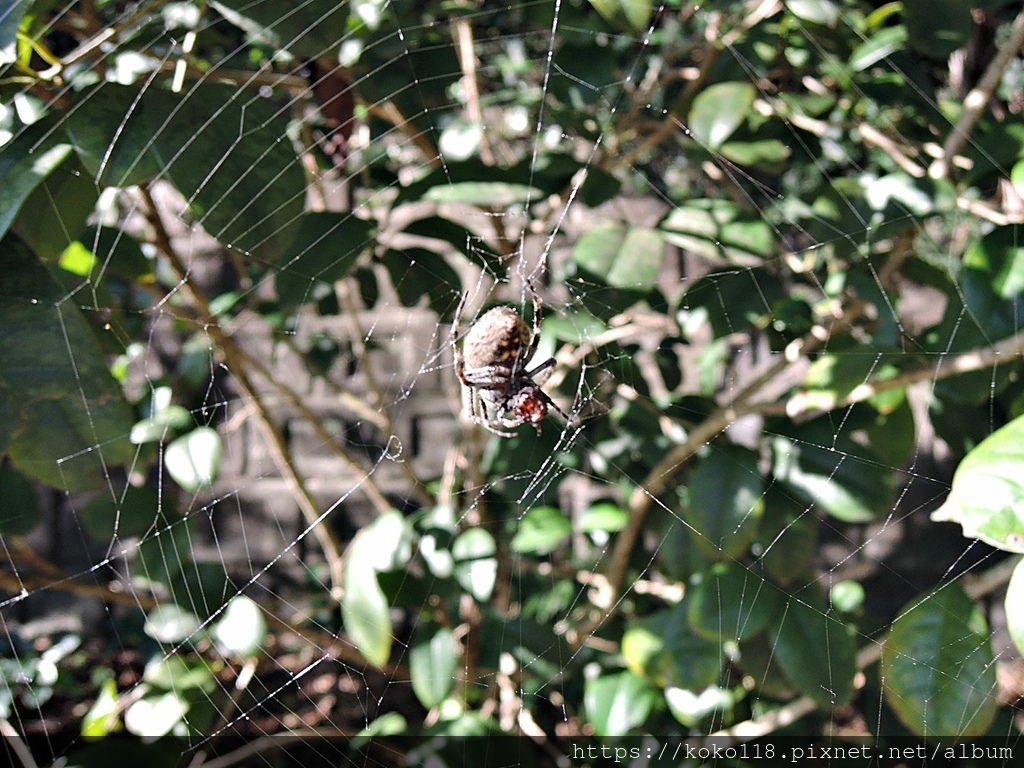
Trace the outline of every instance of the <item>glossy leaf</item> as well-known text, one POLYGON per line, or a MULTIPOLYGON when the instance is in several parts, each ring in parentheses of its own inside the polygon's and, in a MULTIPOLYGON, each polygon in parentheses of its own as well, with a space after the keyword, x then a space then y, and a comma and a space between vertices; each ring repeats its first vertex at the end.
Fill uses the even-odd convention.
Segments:
POLYGON ((4 428, 8 429, 8 455, 16 467, 29 476, 54 487, 77 491, 107 487, 104 475, 112 466, 132 462, 135 452, 127 438, 134 417, 111 375, 98 342, 74 302, 63 300, 65 292, 47 269, 18 239, 8 235, 0 246, 0 318, 0 390, 0 416, 5 416, 4 428))
POLYGON ((484 529, 479 527, 469 529, 460 534, 452 544, 451 552, 455 562, 454 575, 459 584, 480 602, 489 600, 495 584, 497 573, 496 544, 491 534, 484 529))
POLYGON ((966 45, 974 25, 971 12, 976 3, 966 0, 904 0, 905 10, 903 17, 907 28, 909 45, 918 51, 935 59, 944 59, 957 49, 966 45))
POLYGON ((637 33, 645 30, 652 13, 652 0, 590 0, 591 4, 605 20, 617 28, 628 32, 637 33))
POLYGON ((845 704, 853 694, 853 680, 856 669, 856 650, 853 638, 847 626, 821 600, 803 593, 789 599, 785 606, 774 615, 769 631, 773 657, 792 685, 827 710, 845 704))
POLYGON ((256 602, 244 595, 236 595, 229 602, 212 627, 212 635, 216 642, 221 653, 228 656, 241 657, 254 657, 262 647, 267 635, 267 623, 262 610, 256 602))
POLYGON ((169 644, 177 644, 191 637, 200 627, 201 623, 195 614, 173 603, 156 607, 147 614, 144 629, 145 633, 160 643, 169 644))
MULTIPOLYGON (((74 240, 79 237, 85 227, 87 217, 91 214, 99 196, 96 186, 83 171, 80 164, 73 155, 47 176, 26 199, 13 224, 13 229, 32 249, 41 258, 55 262, 74 240)), ((4 155, 0 151, 0 165, 4 155)))
POLYGON ((353 643, 366 660, 379 667, 387 663, 393 641, 390 608, 386 597, 377 580, 377 572, 403 567, 411 555, 410 543, 411 529, 398 511, 391 511, 360 530, 348 548, 344 577, 344 590, 341 603, 344 626, 353 643))
POLYGON ((541 190, 526 185, 503 182, 459 182, 450 184, 432 187, 424 196, 426 200, 438 203, 464 203, 490 209, 503 209, 540 200, 543 196, 541 190))
POLYGON ((1004 601, 1007 630, 1018 650, 1024 654, 1024 560, 1020 560, 1015 568, 1008 584, 1004 601))
POLYGON ((512 551, 521 554, 531 554, 546 555, 558 549, 572 532, 572 524, 568 517, 557 508, 545 506, 529 509, 520 522, 518 530, 510 544, 512 551))
POLYGON ((714 84, 706 88, 697 95, 690 110, 688 125, 690 134, 707 149, 717 150, 751 114, 756 93, 755 87, 749 82, 732 81, 714 84))
POLYGON ((688 200, 673 209, 659 224, 667 242, 694 252, 710 260, 722 259, 735 264, 754 265, 774 254, 774 234, 769 224, 760 217, 750 216, 731 201, 699 198, 688 200))
POLYGON ((627 670, 616 674, 609 674, 586 681, 584 693, 584 703, 587 719, 596 735, 612 737, 624 735, 643 724, 655 703, 658 693, 651 685, 627 670))
POLYGON ((123 538, 142 536, 156 527, 160 519, 160 510, 166 511, 173 506, 173 497, 159 494, 153 485, 137 486, 128 485, 122 492, 112 488, 99 494, 86 505, 80 515, 82 526, 92 537, 101 542, 109 541, 115 536, 123 538))
POLYGON ((692 528, 695 542, 708 557, 730 559, 738 558, 746 551, 754 537, 764 508, 763 501, 764 483, 759 468, 756 454, 737 445, 721 449, 716 448, 699 461, 691 475, 689 485, 689 503, 683 516, 692 528))
POLYGON ((578 240, 573 250, 572 257, 574 262, 591 275, 601 279, 610 286, 629 290, 648 291, 655 286, 664 258, 664 243, 660 234, 654 230, 636 227, 615 225, 591 230, 578 240))
POLYGON ((40 521, 38 494, 34 485, 21 473, 9 466, 0 466, 0 535, 24 535, 33 530, 40 521))
POLYGON ((719 563, 703 574, 703 578, 688 589, 689 607, 687 617, 690 625, 706 639, 722 641, 729 639, 743 640, 754 636, 762 631, 781 606, 780 595, 776 588, 745 568, 735 563, 719 563))
POLYGON ((133 88, 107 84, 92 90, 68 116, 67 130, 83 163, 99 185, 123 187, 157 177, 169 179, 188 202, 198 222, 213 236, 240 251, 277 258, 294 235, 303 211, 304 178, 291 144, 278 140, 287 130, 286 120, 261 99, 240 99, 241 91, 219 86, 204 85, 181 95, 154 88, 139 92, 133 88))
POLYGON ((790 11, 801 20, 830 27, 834 27, 840 16, 839 5, 831 0, 787 0, 785 4, 790 11))
POLYGON ((0 187, 0 237, 5 235, 26 201, 43 181, 66 161, 72 150, 70 145, 59 140, 60 134, 51 130, 51 126, 41 124, 29 128, 9 143, 3 146, 0 152, 0 177, 5 181, 0 187))
POLYGON ((432 310, 440 316, 448 314, 457 304, 457 296, 451 287, 460 285, 459 275, 439 253, 423 248, 409 248, 401 251, 389 250, 382 255, 381 260, 389 275, 403 305, 412 307, 420 303, 423 297, 427 295, 432 310))
POLYGON ((933 520, 957 522, 961 525, 965 536, 980 539, 993 546, 1012 552, 1024 553, 1024 415, 1015 419, 988 437, 965 457, 955 472, 950 493, 943 505, 931 515, 933 520))
POLYGON ((450 629, 439 627, 425 633, 416 633, 409 655, 410 674, 413 690, 421 704, 428 710, 438 706, 448 697, 454 686, 458 657, 457 643, 450 629))
POLYGON ((184 720, 190 706, 188 701, 173 690, 153 696, 147 696, 132 703, 124 713, 124 723, 128 731, 143 738, 153 739, 165 736, 184 720))
POLYGON ((82 720, 81 733, 84 738, 102 738, 120 729, 119 708, 116 682, 111 678, 107 678, 102 683, 96 699, 82 720))
POLYGON ((200 427, 168 444, 164 452, 164 462, 169 475, 183 488, 189 491, 196 491, 211 487, 218 476, 223 449, 220 436, 215 429, 208 427, 200 427))
POLYGON ((905 46, 908 36, 906 28, 902 26, 895 26, 882 29, 874 34, 855 48, 848 61, 848 65, 852 71, 857 72, 865 70, 901 50, 905 46))
POLYGON ((734 696, 729 690, 710 685, 698 694, 688 689, 670 687, 665 690, 665 699, 670 711, 677 721, 691 728, 697 727, 705 719, 715 716, 721 719, 723 714, 731 709, 734 703, 734 696))
POLYGON ((450 219, 439 216, 432 216, 417 220, 407 225, 403 231, 408 234, 444 241, 466 256, 471 261, 478 262, 494 279, 503 280, 507 275, 507 268, 499 255, 491 253, 486 244, 476 235, 468 229, 450 219))
POLYGON ((275 283, 279 300, 285 308, 292 309, 315 298, 313 288, 318 283, 330 285, 348 275, 363 252, 371 245, 374 228, 371 223, 351 215, 325 212, 316 212, 304 214, 298 233, 278 262, 275 283))
POLYGON ((706 639, 693 631, 688 622, 688 604, 684 602, 673 607, 642 618, 625 631, 622 641, 622 655, 633 674, 645 678, 658 687, 673 686, 697 690, 716 681, 721 668, 722 658, 720 641, 706 639))
POLYGON ((895 621, 884 643, 881 670, 885 685, 886 700, 907 727, 919 736, 939 736, 955 734, 962 739, 985 735, 996 714, 996 676, 987 623, 981 611, 956 584, 949 584, 924 600, 919 600, 895 621))
POLYGON ((790 491, 805 502, 817 506, 843 522, 866 522, 890 510, 895 489, 895 476, 889 467, 881 463, 873 453, 844 434, 834 436, 830 425, 820 419, 790 430, 788 436, 778 435, 772 442, 774 476, 790 491))

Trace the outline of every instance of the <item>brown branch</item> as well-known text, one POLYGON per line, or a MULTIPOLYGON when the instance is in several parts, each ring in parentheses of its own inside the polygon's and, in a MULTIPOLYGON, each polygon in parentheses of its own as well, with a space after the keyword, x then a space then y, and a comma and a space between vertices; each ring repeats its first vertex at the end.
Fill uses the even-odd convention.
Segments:
POLYGON ((972 131, 993 94, 1010 62, 1024 46, 1024 10, 1022 10, 1013 22, 1010 37, 993 58, 976 87, 971 90, 963 101, 964 108, 960 118, 948 136, 942 150, 942 155, 931 164, 928 175, 935 179, 946 178, 955 157, 965 146, 972 131))
POLYGON ((381 515, 393 508, 366 469, 340 445, 335 436, 331 435, 322 424, 322 420, 308 408, 298 395, 270 372, 263 364, 240 347, 238 352, 245 359, 252 369, 258 373, 286 399, 312 428, 324 445, 351 469, 365 476, 360 489, 381 515))
POLYGON ((290 457, 285 439, 260 395, 250 380, 246 360, 233 338, 222 329, 210 307, 209 301, 195 282, 188 279, 189 269, 174 249, 158 208, 147 184, 140 188, 147 209, 146 218, 154 229, 156 246, 168 261, 180 278, 182 288, 189 296, 196 310, 204 320, 205 328, 221 352, 243 398, 256 414, 274 462, 291 489, 294 498, 321 545, 331 576, 332 594, 340 600, 343 580, 342 548, 331 527, 322 520, 319 508, 290 457))

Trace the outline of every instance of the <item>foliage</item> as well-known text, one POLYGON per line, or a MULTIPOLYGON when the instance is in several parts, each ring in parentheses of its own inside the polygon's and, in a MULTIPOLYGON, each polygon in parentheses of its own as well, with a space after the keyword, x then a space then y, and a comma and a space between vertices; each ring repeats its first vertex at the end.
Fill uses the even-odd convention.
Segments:
MULTIPOLYGON (((127 689, 97 678, 80 733, 98 739, 116 731, 199 740, 238 716, 229 683, 252 675, 269 637, 329 628, 354 650, 347 663, 407 674, 426 719, 393 712, 365 723, 366 739, 425 734, 494 734, 523 726, 594 740, 646 733, 662 738, 720 731, 806 701, 810 736, 844 713, 884 707, 865 727, 895 721, 918 736, 980 736, 998 723, 991 630, 974 594, 955 583, 924 586, 901 610, 875 615, 870 587, 847 584, 830 596, 818 535, 849 533, 891 518, 922 454, 920 435, 936 434, 962 463, 938 514, 999 549, 1024 553, 1024 379, 1024 224, 1019 217, 1024 140, 1014 83, 1024 59, 997 55, 1014 37, 1014 3, 914 0, 880 6, 851 0, 651 5, 638 0, 517 4, 310 2, 282 16, 275 2, 78 3, 62 10, 46 0, 26 0, 0 19, 0 453, 0 538, 18 542, 39 520, 38 486, 84 495, 80 526, 126 563, 151 662, 127 689), (393 300, 449 323, 464 289, 523 277, 522 244, 540 232, 550 254, 544 341, 558 345, 552 396, 572 408, 573 424, 481 443, 468 426, 446 477, 410 477, 409 510, 386 509, 344 545, 280 437, 280 424, 251 382, 262 373, 233 335, 249 324, 286 336, 312 317, 353 316, 393 300), (223 414, 205 398, 223 372, 262 430, 323 557, 310 555, 309 621, 264 620, 286 612, 203 570, 188 542, 225 459, 223 414), (177 216, 218 242, 231 285, 202 281, 167 225, 177 216), (141 385, 131 374, 164 317, 171 316, 181 352, 141 385), (955 51, 971 50, 976 70, 996 67, 986 109, 971 116, 955 51), (570 479, 589 476, 605 493, 582 513, 565 507, 570 479), (617 203, 647 194, 663 203, 658 221, 632 222, 617 203), (589 230, 572 239, 561 226, 568 206, 591 211, 589 230), (344 179, 348 204, 327 209, 324 180, 344 179), (474 87, 453 36, 468 36, 477 58, 474 87), (518 697, 519 725, 495 715, 501 696, 518 697), (913 301, 924 293, 938 311, 914 328, 913 301), (672 282, 672 253, 682 253, 699 271, 672 282), (859 687, 879 669, 885 690, 880 705, 859 687), (979 55, 986 32, 999 44, 979 55)), ((24 690, 51 690, 53 659, 10 652, 0 703, 5 721, 24 690)), ((324 378, 350 354, 365 365, 367 350, 314 338, 299 352, 311 375, 324 378)), ((361 416, 382 446, 392 437, 388 400, 372 392, 361 416)), ((1018 570, 1006 598, 1012 636, 1024 652, 1024 579, 1018 570)))

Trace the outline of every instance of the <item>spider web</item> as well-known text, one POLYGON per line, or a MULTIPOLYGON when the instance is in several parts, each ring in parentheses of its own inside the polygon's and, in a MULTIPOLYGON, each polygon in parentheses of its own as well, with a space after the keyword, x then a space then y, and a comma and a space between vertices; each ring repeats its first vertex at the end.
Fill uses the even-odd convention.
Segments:
MULTIPOLYGON (((153 140, 96 158, 60 177, 105 189, 89 209, 84 268, 65 250, 57 261, 78 278, 21 299, 59 319, 64 341, 46 353, 71 371, 93 436, 108 407, 94 397, 78 316, 108 330, 102 349, 139 417, 128 459, 113 460, 112 439, 58 454, 55 473, 71 483, 76 460, 99 461, 100 490, 41 495, 41 522, 24 536, 1 531, 4 723, 29 743, 43 765, 90 748, 81 723, 117 722, 148 737, 167 722, 181 762, 274 765, 281 757, 331 765, 397 765, 407 736, 458 721, 500 765, 529 764, 542 734, 582 740, 617 727, 646 740, 622 741, 650 761, 692 736, 720 733, 732 743, 784 731, 795 748, 847 727, 850 736, 906 737, 878 678, 881 626, 933 604, 958 628, 942 642, 1018 670, 999 601, 991 602, 983 631, 956 613, 964 606, 938 585, 999 568, 1000 554, 928 519, 946 497, 962 450, 1004 423, 1020 367, 983 356, 1022 331, 1016 314, 1000 336, 973 308, 970 285, 950 258, 993 229, 986 201, 953 198, 938 222, 906 147, 929 143, 886 118, 860 123, 859 142, 886 156, 890 174, 872 178, 826 116, 812 117, 775 79, 748 34, 784 14, 804 53, 833 63, 836 30, 859 37, 864 65, 901 78, 923 110, 942 109, 898 52, 880 46, 850 5, 821 24, 805 4, 751 3, 742 15, 722 6, 658 6, 634 33, 579 4, 529 2, 427 19, 388 3, 298 4, 271 23, 253 5, 162 3, 124 9, 100 55, 42 98, 30 87, 3 92, 8 141, 28 138, 38 158, 62 130, 84 138, 109 92, 90 81, 134 87, 134 107, 111 125, 113 139, 145 120, 153 140), (453 367, 450 315, 467 292, 464 330, 491 305, 509 304, 530 320, 530 281, 543 297, 543 329, 533 364, 555 357, 555 373, 544 388, 566 414, 502 440, 469 422, 453 367), (815 695, 780 677, 791 626, 814 625, 827 642, 806 665, 846 670, 846 628, 859 655, 856 677, 815 695), (951 360, 977 348, 971 430, 951 429, 958 416, 934 411, 951 360), (680 641, 674 627, 701 572, 720 616, 716 636, 680 641), (637 646, 670 642, 663 656, 716 657, 721 671, 691 691, 637 646), (872 424, 857 388, 923 369, 904 400, 877 401, 872 424), (354 628, 382 612, 353 600, 363 573, 379 575, 388 623, 385 638, 354 628), (671 35, 689 35, 733 75, 717 77, 714 61, 672 62, 661 57, 671 35), (486 531, 499 554, 468 563, 445 554, 466 530, 486 531), (153 274, 126 300, 121 248, 135 238, 153 274), (180 171, 228 130, 227 154, 194 183, 180 171), (301 196, 236 198, 255 177, 270 191, 303 168, 301 196), (813 207, 785 193, 800 186, 788 173, 831 186, 813 207), (765 628, 763 664, 745 629, 770 612, 789 618, 765 628), (588 44, 616 51, 614 72, 586 59, 588 44), (715 498, 729 527, 687 511, 715 498), (741 134, 771 116, 776 131, 767 143, 741 134), (915 263, 902 273, 878 256, 882 247, 915 263), (201 476, 211 454, 217 476, 191 489, 182 476, 201 476), (280 163, 277 146, 298 147, 301 166, 280 163), (224 106, 193 110, 208 85, 224 106), (722 697, 686 723, 699 694, 722 697), (755 531, 766 508, 779 511, 775 529, 755 531), (867 263, 846 285, 834 275, 850 263, 867 263), (906 446, 877 451, 872 429, 906 446), (497 732, 531 736, 506 752, 497 732), (188 64, 205 41, 220 57, 188 64), (400 734, 369 749, 357 734, 391 735, 400 734), (447 670, 444 640, 465 651, 447 670), (805 731, 779 725, 813 713, 805 731), (700 87, 728 86, 700 105, 700 87), (270 61, 299 42, 314 49, 270 61), (164 135, 180 137, 166 157, 164 135)), ((1019 690, 968 664, 933 670, 974 708, 1019 690)), ((75 3, 48 7, 47 33, 58 34, 91 11, 75 3)), ((1011 162, 968 136, 971 154, 1009 179, 1011 162)), ((1018 744, 1014 709, 1003 706, 990 733, 1018 744)), ((54 186, 51 227, 70 232, 73 217, 54 186)), ((971 709, 946 736, 975 735, 971 709)), ((854 81, 848 91, 874 104, 885 100, 854 81)), ((433 752, 419 743, 407 759, 425 763, 433 752)))

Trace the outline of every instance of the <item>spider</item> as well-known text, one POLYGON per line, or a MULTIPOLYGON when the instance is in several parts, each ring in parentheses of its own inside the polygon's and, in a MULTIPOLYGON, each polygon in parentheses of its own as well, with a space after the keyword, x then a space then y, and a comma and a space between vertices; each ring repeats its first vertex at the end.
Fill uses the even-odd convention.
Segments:
POLYGON ((516 436, 512 429, 528 422, 540 434, 540 422, 547 416, 549 405, 568 420, 566 415, 541 388, 553 372, 554 358, 550 358, 531 370, 526 370, 540 342, 541 301, 532 284, 527 283, 532 296, 534 308, 532 333, 515 309, 505 306, 493 308, 480 317, 469 329, 461 349, 457 344, 461 315, 469 293, 463 295, 453 321, 451 339, 455 360, 456 374, 469 393, 468 407, 470 419, 495 434, 505 437, 516 436))

